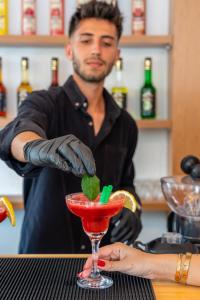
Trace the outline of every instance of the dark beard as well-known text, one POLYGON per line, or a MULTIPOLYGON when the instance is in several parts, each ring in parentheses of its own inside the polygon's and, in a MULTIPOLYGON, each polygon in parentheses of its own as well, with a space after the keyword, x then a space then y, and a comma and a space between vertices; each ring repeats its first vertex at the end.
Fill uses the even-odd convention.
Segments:
POLYGON ((73 59, 73 68, 76 74, 83 80, 89 83, 100 83, 109 75, 112 70, 113 66, 114 63, 110 65, 109 66, 107 70, 103 73, 99 75, 88 75, 83 72, 85 71, 81 71, 80 65, 76 59, 73 59))

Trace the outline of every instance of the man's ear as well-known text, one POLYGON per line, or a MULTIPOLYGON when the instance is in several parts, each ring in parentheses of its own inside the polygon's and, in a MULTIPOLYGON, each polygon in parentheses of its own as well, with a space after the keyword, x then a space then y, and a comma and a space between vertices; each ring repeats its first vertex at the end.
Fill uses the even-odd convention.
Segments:
POLYGON ((72 60, 72 47, 70 42, 68 42, 65 48, 65 52, 68 59, 71 60, 72 60))

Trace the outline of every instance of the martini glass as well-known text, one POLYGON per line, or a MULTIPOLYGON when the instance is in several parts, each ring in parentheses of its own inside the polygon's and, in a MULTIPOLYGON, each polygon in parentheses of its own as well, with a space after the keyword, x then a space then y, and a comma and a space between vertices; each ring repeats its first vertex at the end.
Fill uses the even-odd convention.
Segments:
POLYGON ((68 208, 72 213, 81 218, 83 229, 88 236, 91 242, 92 248, 92 257, 93 261, 92 266, 92 271, 90 275, 87 279, 83 279, 79 278, 77 281, 78 285, 83 288, 98 289, 104 289, 109 287, 113 285, 113 280, 109 277, 101 275, 97 265, 99 246, 100 242, 102 238, 108 230, 110 218, 117 214, 122 210, 124 203, 124 198, 122 197, 117 198, 117 200, 109 200, 107 204, 102 204, 99 202, 100 196, 97 197, 94 201, 90 201, 83 193, 74 193, 66 196, 66 203, 68 208))

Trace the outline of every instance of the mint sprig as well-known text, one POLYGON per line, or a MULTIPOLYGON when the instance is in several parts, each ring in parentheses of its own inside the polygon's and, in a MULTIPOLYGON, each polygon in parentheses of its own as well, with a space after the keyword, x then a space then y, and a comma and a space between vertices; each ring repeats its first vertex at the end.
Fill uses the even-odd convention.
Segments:
POLYGON ((85 195, 87 196, 89 200, 93 200, 99 195, 100 191, 100 181, 98 177, 96 175, 92 177, 88 175, 84 175, 82 178, 81 185, 82 190, 84 194, 85 195))

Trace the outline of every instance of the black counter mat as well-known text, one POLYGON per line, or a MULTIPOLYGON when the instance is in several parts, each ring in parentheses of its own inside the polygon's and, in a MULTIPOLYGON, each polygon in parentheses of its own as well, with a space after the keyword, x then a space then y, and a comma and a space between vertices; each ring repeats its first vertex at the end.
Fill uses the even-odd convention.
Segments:
POLYGON ((151 281, 136 277, 126 275, 119 273, 108 273, 113 278, 114 282, 113 286, 107 289, 101 290, 92 290, 79 288, 76 283, 76 274, 82 270, 84 259, 46 258, 0 258, 0 299, 3 300, 79 300, 124 300, 128 299, 141 300, 155 300, 154 292, 152 288, 151 281))

